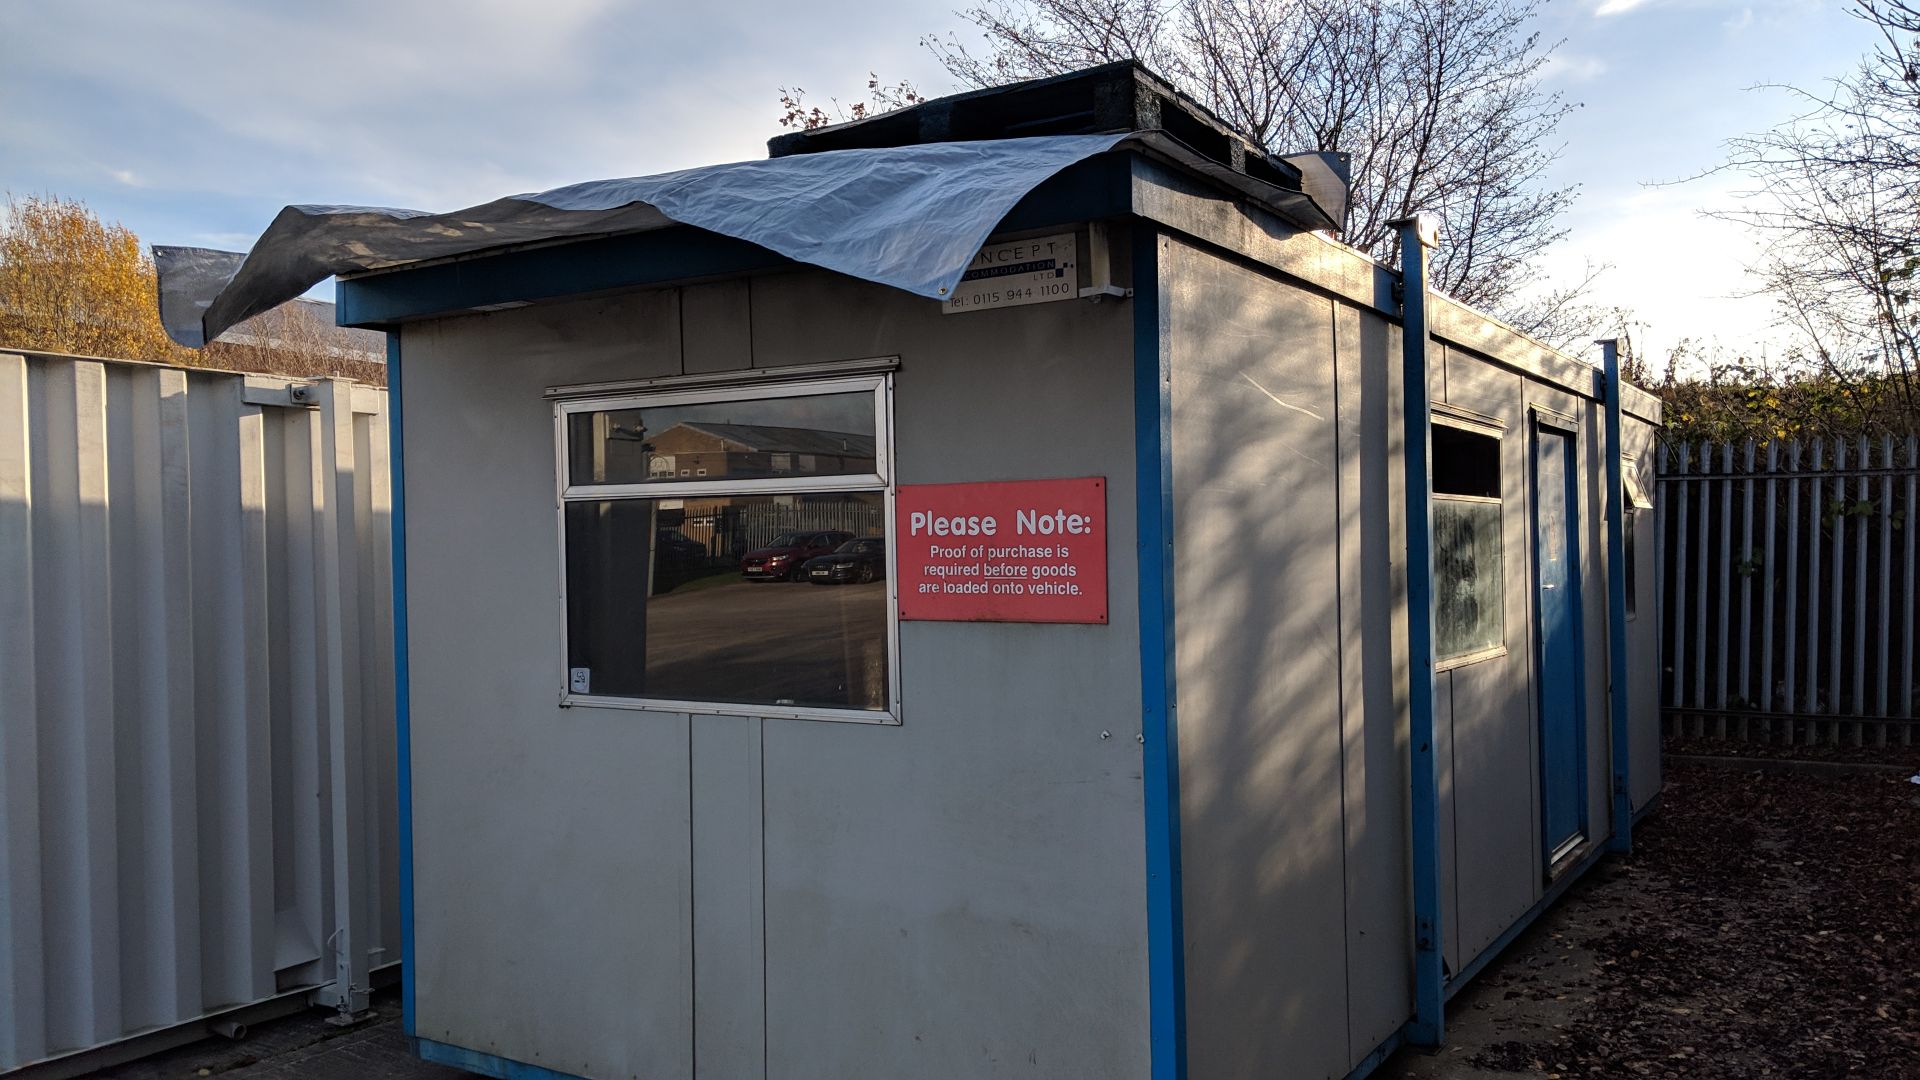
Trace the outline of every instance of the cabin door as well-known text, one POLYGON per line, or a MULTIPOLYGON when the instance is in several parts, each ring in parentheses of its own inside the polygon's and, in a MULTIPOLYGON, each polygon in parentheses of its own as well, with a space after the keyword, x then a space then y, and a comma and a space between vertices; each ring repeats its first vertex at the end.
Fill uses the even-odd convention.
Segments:
POLYGON ((1539 700, 1541 801, 1545 865, 1550 878, 1587 839, 1584 723, 1583 652, 1579 595, 1579 535, 1575 431, 1550 417, 1535 414, 1532 433, 1532 476, 1536 639, 1539 700))

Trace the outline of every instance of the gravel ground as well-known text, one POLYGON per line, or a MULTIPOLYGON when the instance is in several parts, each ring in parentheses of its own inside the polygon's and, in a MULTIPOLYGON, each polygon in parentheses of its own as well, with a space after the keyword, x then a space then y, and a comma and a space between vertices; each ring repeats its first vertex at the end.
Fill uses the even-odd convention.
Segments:
MULTIPOLYGON (((1920 788, 1906 780, 1920 765, 1909 768, 1852 772, 1781 771, 1768 762, 1702 765, 1670 760, 1662 807, 1637 831, 1635 855, 1604 863, 1453 1003, 1449 1048, 1437 1054, 1402 1053, 1380 1075, 1391 1080, 1481 1080, 1493 1077, 1602 1078, 1639 1077, 1920 1080, 1920 788)), ((1882 749, 1879 760, 1920 755, 1882 749)))
MULTIPOLYGON (((1880 751, 1881 762, 1906 758, 1911 770, 1784 772, 1768 761, 1712 765, 1670 761, 1662 805, 1638 830, 1634 855, 1604 861, 1453 1002, 1449 1010, 1449 1047, 1437 1053, 1402 1051, 1376 1074, 1382 1080, 1477 1080, 1641 1077, 1920 1080, 1920 788, 1906 779, 1920 768, 1920 751, 1880 751)), ((408 1053, 391 991, 376 998, 376 1019, 345 1031, 326 1026, 319 1012, 262 1025, 246 1043, 206 1042, 103 1074, 125 1080, 169 1080, 219 1075, 226 1080, 455 1080, 468 1074, 420 1062, 408 1053)))

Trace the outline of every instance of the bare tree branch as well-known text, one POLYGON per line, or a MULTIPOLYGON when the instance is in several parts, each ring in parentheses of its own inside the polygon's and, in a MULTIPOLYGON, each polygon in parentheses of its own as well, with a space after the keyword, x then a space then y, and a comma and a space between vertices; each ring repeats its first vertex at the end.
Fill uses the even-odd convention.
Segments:
MULTIPOLYGON (((1560 219, 1576 194, 1574 186, 1549 186, 1545 175, 1557 157, 1556 125, 1575 106, 1541 88, 1541 72, 1552 50, 1531 29, 1540 0, 986 0, 959 13, 986 38, 979 51, 951 34, 922 41, 960 84, 985 87, 1062 73, 1116 60, 1137 58, 1233 125, 1275 151, 1345 151, 1353 156, 1354 186, 1343 240, 1390 264, 1398 258, 1392 220, 1419 211, 1438 215, 1445 240, 1431 267, 1436 286, 1459 299, 1497 313, 1518 294, 1539 254, 1565 235, 1560 219)), ((783 90, 784 123, 796 127, 832 121, 822 110, 805 108, 797 93, 783 90)))

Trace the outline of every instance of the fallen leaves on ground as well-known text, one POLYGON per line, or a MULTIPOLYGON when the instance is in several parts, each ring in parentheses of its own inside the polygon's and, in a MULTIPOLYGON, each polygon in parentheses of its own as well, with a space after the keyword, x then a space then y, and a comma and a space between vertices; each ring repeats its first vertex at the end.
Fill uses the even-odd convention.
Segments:
POLYGON ((1550 1040, 1497 1042, 1472 1055, 1478 1068, 1567 1077, 1776 1078, 1794 1080, 1870 1077, 1876 1080, 1920 1080, 1920 789, 1901 774, 1808 775, 1672 764, 1660 806, 1636 834, 1635 854, 1613 864, 1594 892, 1605 892, 1627 908, 1577 943, 1594 955, 1597 966, 1585 999, 1550 1040))

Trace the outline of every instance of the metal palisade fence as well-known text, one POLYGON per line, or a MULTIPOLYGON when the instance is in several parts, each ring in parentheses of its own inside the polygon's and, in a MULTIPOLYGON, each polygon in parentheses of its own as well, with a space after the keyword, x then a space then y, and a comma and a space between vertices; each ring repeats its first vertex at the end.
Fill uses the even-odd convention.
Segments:
POLYGON ((0 1069, 38 1078, 73 1074, 303 1004, 363 1011, 372 979, 392 972, 399 948, 386 392, 340 379, 304 380, 0 351, 0 1069))
POLYGON ((793 504, 770 502, 737 506, 720 500, 709 506, 692 499, 683 512, 665 511, 662 521, 707 548, 710 559, 732 561, 747 551, 768 545, 780 533, 792 531, 845 531, 861 537, 883 533, 884 511, 878 501, 846 500, 831 496, 793 504))
POLYGON ((1670 733, 1803 744, 1910 745, 1916 740, 1917 695, 1916 550, 1920 439, 1911 436, 1734 444, 1684 444, 1660 449, 1658 521, 1664 711, 1670 733))

